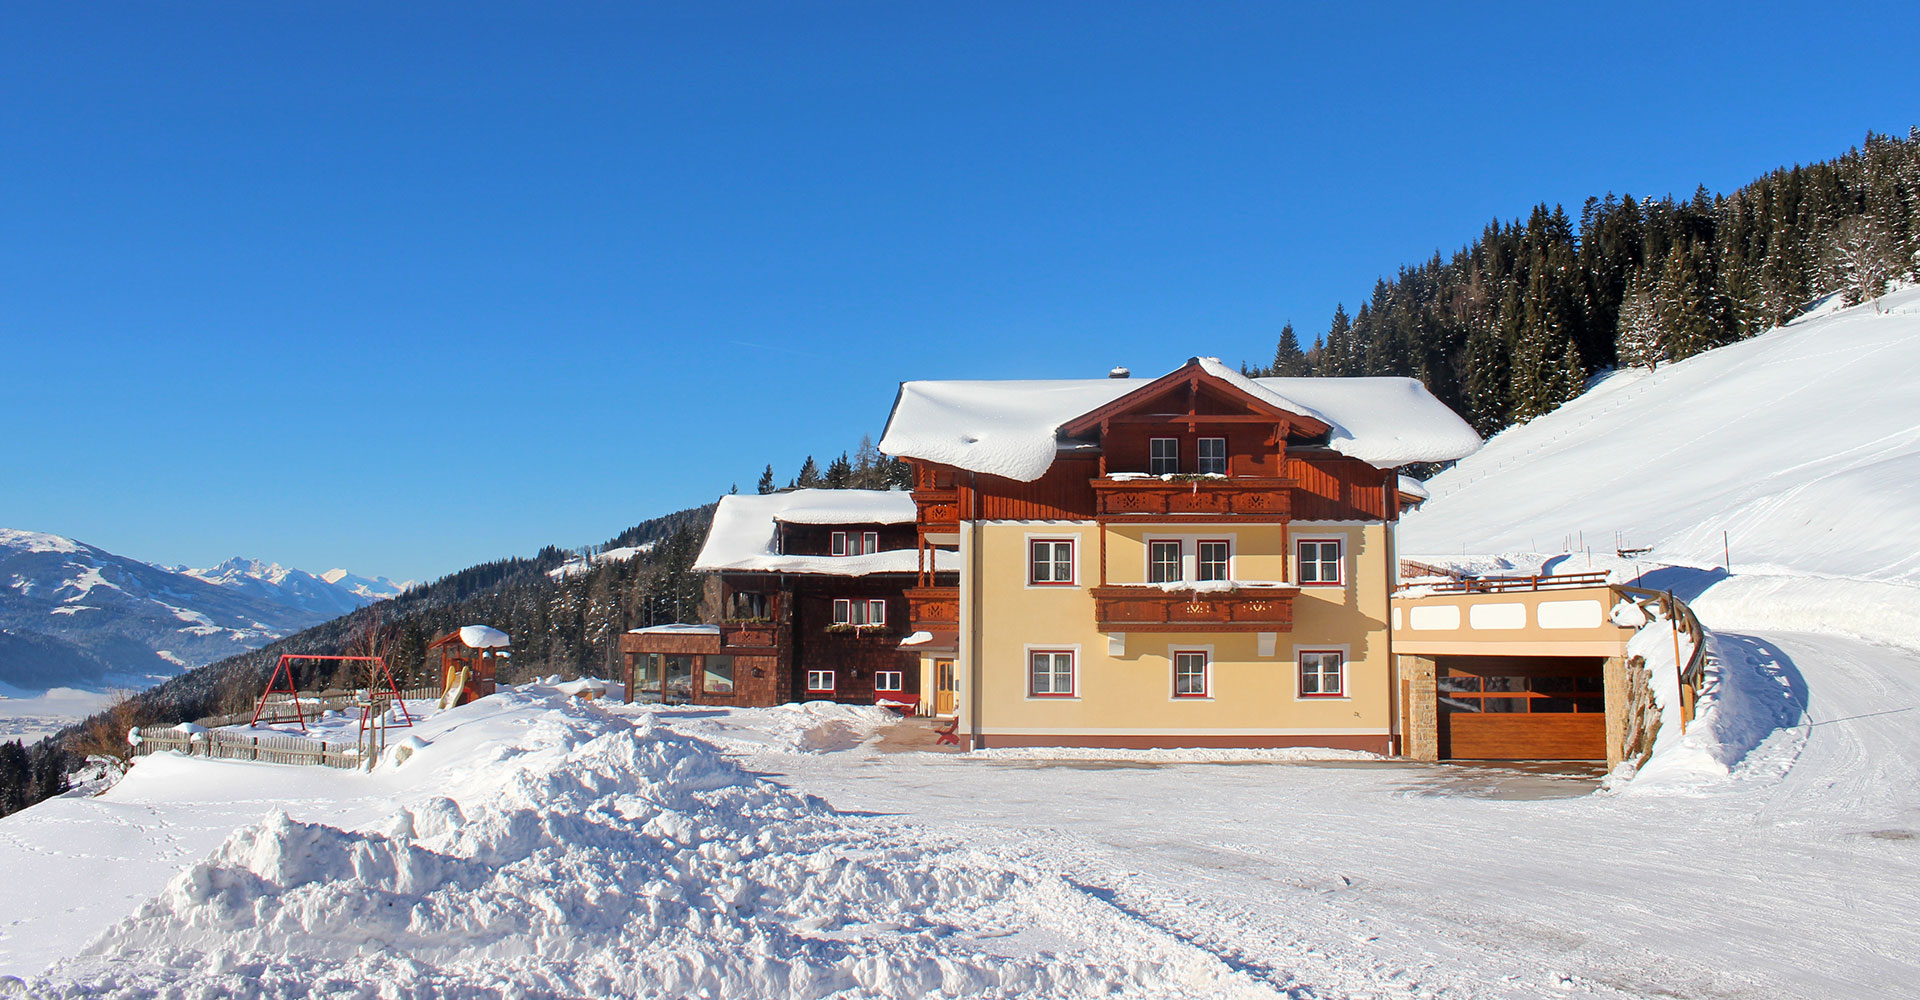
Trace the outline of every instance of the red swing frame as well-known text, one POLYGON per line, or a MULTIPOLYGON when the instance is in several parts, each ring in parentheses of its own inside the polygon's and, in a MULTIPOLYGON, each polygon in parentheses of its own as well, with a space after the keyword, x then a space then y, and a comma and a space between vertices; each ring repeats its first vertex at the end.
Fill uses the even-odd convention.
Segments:
MULTIPOLYGON (((374 680, 386 679, 385 690, 402 710, 404 720, 400 727, 411 727, 412 720, 384 658, 379 656, 362 656, 281 654, 256 705, 249 727, 257 726, 270 696, 277 693, 290 695, 294 708, 293 720, 305 732, 307 727, 290 668, 291 661, 341 661, 370 662, 375 664, 374 680), (274 685, 284 675, 286 679, 286 689, 277 691, 274 685)), ((268 720, 270 724, 284 721, 277 712, 268 720)), ((363 710, 362 729, 366 727, 367 721, 363 710)))

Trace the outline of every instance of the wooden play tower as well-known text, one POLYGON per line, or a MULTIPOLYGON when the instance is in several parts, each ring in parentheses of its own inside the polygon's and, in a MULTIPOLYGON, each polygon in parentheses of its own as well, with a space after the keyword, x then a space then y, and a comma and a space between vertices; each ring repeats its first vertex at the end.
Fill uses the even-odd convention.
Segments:
POLYGON ((510 637, 505 633, 484 625, 468 625, 437 639, 428 646, 429 660, 437 656, 442 682, 442 708, 450 708, 493 693, 495 689, 498 661, 509 656, 510 637))

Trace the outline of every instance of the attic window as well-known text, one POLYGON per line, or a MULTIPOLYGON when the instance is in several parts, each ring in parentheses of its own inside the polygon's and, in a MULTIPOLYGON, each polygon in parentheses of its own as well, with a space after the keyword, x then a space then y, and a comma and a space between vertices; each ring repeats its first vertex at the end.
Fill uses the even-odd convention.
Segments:
POLYGON ((859 532, 835 531, 831 533, 831 554, 835 556, 861 555, 878 552, 877 532, 859 532))

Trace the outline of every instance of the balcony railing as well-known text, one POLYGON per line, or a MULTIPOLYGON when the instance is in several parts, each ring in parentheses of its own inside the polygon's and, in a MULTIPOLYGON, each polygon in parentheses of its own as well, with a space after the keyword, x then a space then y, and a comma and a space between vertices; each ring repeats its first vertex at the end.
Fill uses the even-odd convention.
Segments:
POLYGON ((721 647, 730 650, 736 648, 771 649, 777 647, 777 630, 775 624, 769 621, 748 623, 726 623, 721 625, 721 647))
POLYGON ((1168 480, 1157 478, 1108 478, 1092 480, 1098 516, 1146 519, 1198 515, 1230 515, 1246 520, 1284 521, 1290 517, 1292 479, 1260 477, 1208 477, 1168 480))
POLYGON ((1292 630, 1292 602, 1297 587, 1258 587, 1219 591, 1168 591, 1158 586, 1112 585, 1092 588, 1097 626, 1101 631, 1190 631, 1275 632, 1292 630))
POLYGON ((958 532, 958 513, 957 490, 947 489, 915 488, 913 495, 917 510, 917 520, 922 531, 958 532))
POLYGON ((957 629, 959 621, 959 587, 918 587, 908 589, 905 594, 909 604, 911 625, 915 631, 924 630, 928 631, 957 629))

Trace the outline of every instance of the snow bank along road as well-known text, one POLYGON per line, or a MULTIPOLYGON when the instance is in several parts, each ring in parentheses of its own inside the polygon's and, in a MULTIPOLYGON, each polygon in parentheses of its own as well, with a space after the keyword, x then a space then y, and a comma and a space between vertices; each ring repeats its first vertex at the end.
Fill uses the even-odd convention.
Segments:
POLYGON ((372 774, 155 757, 103 798, 61 798, 1 821, 0 970, 28 977, 32 996, 924 996, 1532 997, 1541 995, 1731 997, 1904 996, 1920 991, 1920 839, 1920 665, 1913 654, 1839 637, 1785 633, 1721 636, 1720 700, 1730 718, 1696 731, 1754 745, 1727 774, 1651 772, 1625 793, 1524 801, 1474 797, 1456 769, 1371 761, 1192 763, 1170 754, 1046 762, 1018 753, 880 755, 853 740, 881 723, 876 711, 819 705, 760 710, 600 710, 536 688, 515 691, 427 720, 429 746, 404 766, 372 774))

